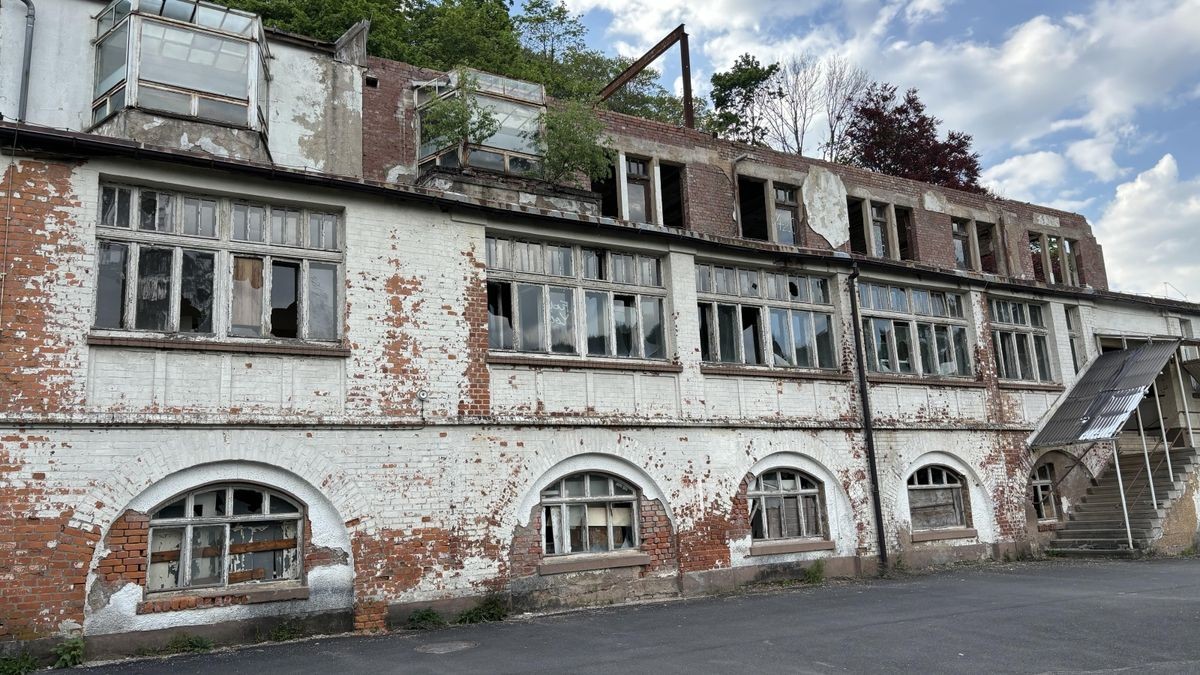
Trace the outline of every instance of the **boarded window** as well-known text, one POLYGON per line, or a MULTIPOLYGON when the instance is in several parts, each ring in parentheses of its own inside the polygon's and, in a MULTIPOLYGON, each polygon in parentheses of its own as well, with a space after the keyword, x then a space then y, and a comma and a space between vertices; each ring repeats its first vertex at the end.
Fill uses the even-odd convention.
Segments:
POLYGON ((967 523, 964 507, 964 486, 959 476, 948 468, 937 466, 928 466, 917 470, 908 479, 908 493, 911 519, 913 531, 918 531, 945 528, 967 527, 967 523))

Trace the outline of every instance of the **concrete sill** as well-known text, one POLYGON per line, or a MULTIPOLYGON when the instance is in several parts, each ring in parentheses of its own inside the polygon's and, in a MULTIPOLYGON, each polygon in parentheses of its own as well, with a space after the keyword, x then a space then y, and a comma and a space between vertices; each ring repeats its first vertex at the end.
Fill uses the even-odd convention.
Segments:
POLYGON ((930 541, 975 538, 977 535, 977 530, 972 528, 955 528, 951 529, 931 530, 913 532, 910 540, 914 543, 930 541))
POLYGON ((830 370, 825 371, 813 370, 806 371, 783 368, 759 368, 744 366, 708 364, 701 366, 701 374, 708 376, 758 377, 782 379, 817 380, 849 382, 853 379, 850 375, 830 370))
POLYGON ((581 358, 543 357, 496 353, 490 353, 487 358, 487 363, 493 365, 506 365, 553 368, 655 372, 682 373, 682 366, 674 363, 631 359, 627 361, 601 361, 581 358))
POLYGON ((835 543, 830 540, 783 540, 779 541, 768 541, 752 542, 750 556, 758 556, 829 550, 835 550, 835 543))
POLYGON ((155 609, 152 613, 190 609, 203 609, 230 605, 217 602, 209 604, 205 601, 217 601, 225 599, 234 600, 231 604, 242 605, 310 599, 309 587, 288 585, 262 588, 246 588, 230 587, 161 593, 149 593, 138 605, 138 614, 143 614, 145 608, 158 607, 164 604, 172 604, 177 600, 180 604, 178 609, 155 609))
POLYGON ((913 375, 873 374, 868 374, 867 379, 869 385, 892 384, 911 385, 929 387, 987 388, 986 383, 966 378, 955 378, 913 375))
POLYGON ((1063 385, 1051 383, 1041 383, 1014 381, 1004 381, 1002 380, 997 383, 998 388, 1005 390, 1056 392, 1061 392, 1066 389, 1063 385))
POLYGON ((538 567, 538 573, 542 576, 575 572, 649 565, 652 558, 647 554, 637 551, 581 556, 564 556, 560 558, 547 558, 538 567))
POLYGON ((91 334, 87 339, 88 346, 97 346, 217 352, 346 358, 350 356, 350 349, 340 344, 320 344, 306 343, 288 344, 276 342, 250 342, 180 338, 166 338, 154 336, 120 336, 91 334))

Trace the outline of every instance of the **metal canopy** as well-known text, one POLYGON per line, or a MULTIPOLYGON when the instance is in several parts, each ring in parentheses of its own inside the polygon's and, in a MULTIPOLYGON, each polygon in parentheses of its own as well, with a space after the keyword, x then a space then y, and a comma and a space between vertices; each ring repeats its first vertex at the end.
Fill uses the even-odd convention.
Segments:
POLYGON ((1095 360, 1067 394, 1066 398, 1039 432, 1031 444, 1031 448, 1066 445, 1114 438, 1134 411, 1157 376, 1163 369, 1180 344, 1178 339, 1143 344, 1135 348, 1104 353, 1095 360))
POLYGON ((1200 381, 1200 360, 1193 360, 1182 363, 1186 372, 1198 381, 1200 381))

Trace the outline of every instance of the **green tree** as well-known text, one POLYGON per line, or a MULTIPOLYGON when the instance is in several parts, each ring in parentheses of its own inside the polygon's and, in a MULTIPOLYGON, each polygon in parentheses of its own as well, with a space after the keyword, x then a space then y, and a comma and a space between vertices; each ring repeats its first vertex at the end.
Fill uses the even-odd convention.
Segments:
POLYGON ((567 52, 583 50, 587 29, 582 22, 580 15, 572 14, 562 0, 526 0, 522 6, 522 14, 513 19, 514 27, 519 31, 521 43, 531 56, 549 63, 558 63, 567 52))
POLYGON ((568 100, 552 104, 541 117, 540 130, 534 137, 542 158, 535 174, 540 179, 556 183, 568 181, 581 174, 592 179, 600 179, 610 176, 614 152, 605 133, 605 127, 591 106, 581 102, 568 100))
POLYGON ((457 86, 454 93, 435 100, 421 110, 421 134, 423 143, 436 141, 440 148, 453 144, 458 146, 463 166, 469 166, 470 146, 481 144, 493 136, 499 130, 499 123, 492 109, 480 103, 475 78, 462 67, 455 71, 457 86))
POLYGON ((753 56, 747 53, 739 57, 730 70, 716 73, 711 78, 714 111, 709 123, 712 130, 727 138, 754 145, 764 145, 768 132, 765 126, 765 110, 772 100, 780 97, 780 93, 771 83, 780 67, 775 63, 764 66, 753 56))

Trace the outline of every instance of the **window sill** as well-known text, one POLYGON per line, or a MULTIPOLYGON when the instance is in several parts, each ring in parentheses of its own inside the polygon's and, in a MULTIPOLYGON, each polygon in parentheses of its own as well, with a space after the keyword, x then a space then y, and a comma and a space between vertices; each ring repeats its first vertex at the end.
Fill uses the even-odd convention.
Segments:
POLYGON ((212 352, 225 352, 345 358, 350 356, 350 349, 340 343, 321 344, 296 342, 297 343, 269 342, 250 342, 174 337, 90 334, 87 339, 87 345, 94 346, 125 347, 153 349, 167 349, 212 352))
POLYGON ((829 550, 834 550, 836 547, 834 542, 830 540, 797 540, 759 541, 751 543, 750 556, 759 556, 829 550))
POLYGON ((972 528, 947 528, 949 529, 930 530, 913 532, 911 536, 911 542, 916 543, 930 541, 973 538, 977 537, 977 530, 972 528))
POLYGON ((602 361, 580 358, 546 357, 493 352, 488 355, 487 360, 488 364, 573 369, 609 370, 678 373, 683 371, 680 365, 663 361, 651 361, 636 359, 625 361, 602 361))
POLYGON ((149 593, 137 606, 137 614, 145 614, 250 604, 256 604, 310 599, 309 587, 286 583, 259 588, 248 587, 242 588, 230 587, 149 593))
POLYGON ((848 382, 852 380, 852 376, 836 371, 792 370, 793 369, 756 367, 740 365, 701 365, 701 374, 708 375, 752 377, 762 377, 780 379, 824 380, 843 381, 848 382))
POLYGON ((915 375, 868 374, 867 379, 869 384, 911 384, 927 386, 974 388, 986 388, 986 383, 964 378, 930 377, 915 375))
POLYGON ((998 388, 1008 390, 1022 390, 1035 391, 1060 392, 1065 390, 1065 386, 1054 383, 1042 383, 1019 381, 1010 381, 1002 380, 998 382, 998 388))
POLYGON ((623 551, 625 552, 546 558, 538 567, 538 573, 543 576, 575 572, 649 565, 652 557, 640 551, 623 551))

